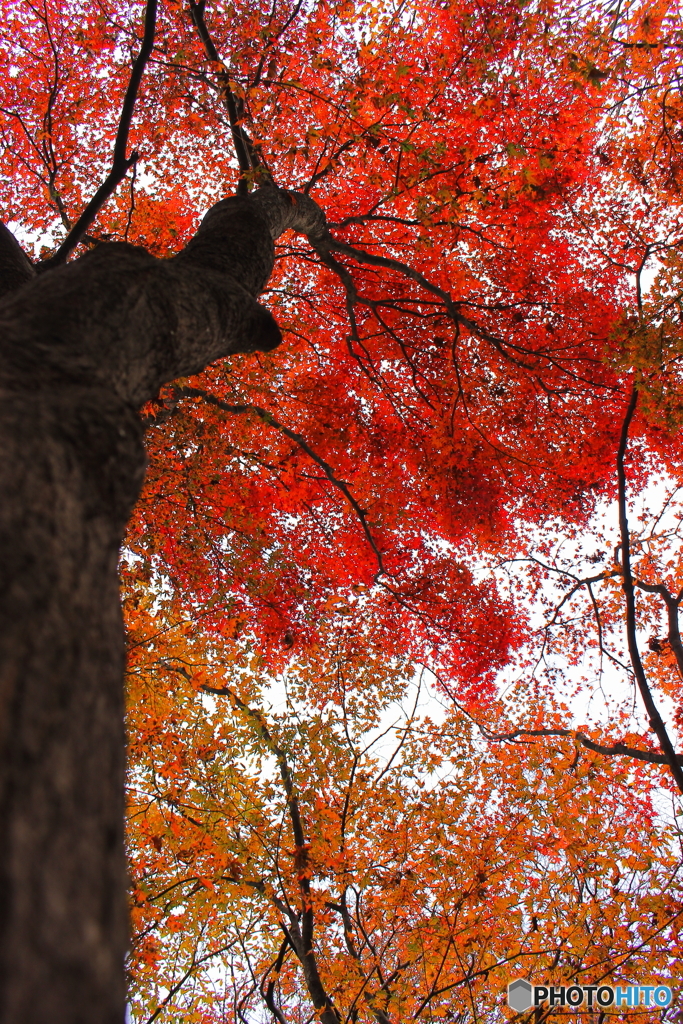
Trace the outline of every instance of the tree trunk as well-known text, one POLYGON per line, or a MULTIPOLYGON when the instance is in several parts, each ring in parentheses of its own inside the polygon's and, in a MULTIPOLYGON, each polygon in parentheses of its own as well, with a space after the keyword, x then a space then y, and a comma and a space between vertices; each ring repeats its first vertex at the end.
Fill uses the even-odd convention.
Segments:
POLYGON ((124 733, 122 688, 124 648, 116 572, 119 543, 144 476, 145 457, 137 409, 167 382, 196 372, 231 353, 273 349, 281 335, 271 315, 254 300, 270 277, 274 258, 273 239, 288 227, 319 238, 324 232, 324 218, 313 201, 268 187, 250 196, 225 199, 213 208, 186 249, 171 260, 159 260, 128 244, 102 245, 72 263, 37 275, 8 231, 0 230, 0 273, 6 295, 0 306, 0 427, 2 499, 0 517, 0 1024, 123 1024, 125 1000, 123 966, 127 938, 123 836, 124 733))

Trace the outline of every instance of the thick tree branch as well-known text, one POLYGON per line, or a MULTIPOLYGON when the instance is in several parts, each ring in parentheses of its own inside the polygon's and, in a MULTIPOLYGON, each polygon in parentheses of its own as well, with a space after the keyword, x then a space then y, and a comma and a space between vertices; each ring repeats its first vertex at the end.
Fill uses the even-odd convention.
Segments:
POLYGON ((262 155, 252 141, 243 125, 244 107, 242 100, 236 95, 231 87, 229 72, 223 63, 209 32, 204 15, 207 0, 189 0, 189 12, 207 57, 217 68, 217 76, 219 91, 228 115, 236 155, 240 172, 237 193, 243 196, 248 190, 248 177, 258 177, 258 184, 272 184, 272 177, 264 163, 262 155))
POLYGON ((634 383, 623 423, 617 457, 619 519, 623 574, 622 583, 625 597, 627 642, 632 665, 637 684, 652 728, 657 735, 664 758, 679 789, 683 794, 683 769, 669 737, 668 732, 651 693, 638 648, 635 588, 631 567, 629 524, 628 526, 625 462, 629 429, 637 404, 638 393, 634 383))
POLYGON ((104 181, 78 218, 55 254, 38 266, 41 272, 63 263, 80 242, 102 207, 111 196, 138 158, 136 151, 127 157, 128 139, 137 96, 143 74, 154 44, 157 9, 157 0, 147 0, 143 36, 141 47, 133 65, 121 112, 115 144, 111 169, 104 181))
POLYGON ((103 244, 74 262, 42 275, 3 309, 7 338, 0 375, 22 376, 30 388, 53 387, 59 382, 112 388, 127 404, 137 407, 154 397, 162 383, 203 370, 208 364, 231 353, 273 349, 282 339, 272 315, 254 299, 268 281, 274 261, 273 238, 288 228, 310 231, 323 214, 313 201, 268 188, 247 197, 230 197, 211 208, 193 239, 175 258, 162 260, 124 243, 103 244))
POLYGON ((313 246, 327 234, 327 228, 325 214, 315 201, 302 193, 266 186, 250 194, 251 201, 256 204, 270 226, 273 239, 280 237, 288 228, 306 236, 313 246))
MULTIPOLYGON (((270 312, 255 301, 271 275, 274 259, 273 239, 288 229, 314 235, 324 229, 324 214, 311 198, 268 187, 244 197, 229 197, 212 207, 187 247, 172 259, 157 259, 143 250, 124 243, 102 244, 72 263, 43 274, 3 307, 5 338, 0 376, 16 385, 20 376, 32 390, 64 384, 110 387, 127 405, 138 407, 155 396, 163 383, 199 372, 210 363, 233 353, 272 349, 282 341, 280 331, 270 312)), ((28 275, 30 267, 6 233, 0 243, 12 267, 28 275)))

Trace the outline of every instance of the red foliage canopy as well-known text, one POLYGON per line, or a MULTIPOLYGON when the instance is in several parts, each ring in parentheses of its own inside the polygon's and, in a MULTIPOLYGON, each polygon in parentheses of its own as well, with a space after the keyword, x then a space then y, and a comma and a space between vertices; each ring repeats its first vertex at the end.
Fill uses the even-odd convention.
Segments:
MULTIPOLYGON (((4 13, 5 71, 2 76, 4 215, 34 230, 49 250, 69 230, 108 171, 113 140, 126 181, 100 211, 81 245, 120 237, 165 255, 189 237, 202 210, 237 185, 276 185, 309 193, 326 212, 330 240, 316 251, 297 236, 281 238, 266 299, 282 327, 287 342, 271 355, 236 358, 163 392, 149 414, 150 473, 128 543, 149 573, 173 587, 178 604, 212 634, 254 633, 275 668, 293 646, 315 643, 318 618, 331 602, 358 606, 383 634, 387 652, 408 653, 461 680, 461 695, 481 693, 524 634, 523 622, 482 569, 490 556, 524 547, 524 537, 559 520, 583 523, 600 495, 615 493, 614 461, 628 394, 640 274, 652 258, 674 260, 678 222, 680 100, 673 89, 678 16, 666 3, 589 9, 567 0, 391 4, 304 2, 162 6, 131 123, 128 154, 118 121, 142 29, 141 10, 126 0, 95 5, 9 3, 4 13)), ((676 457, 667 433, 640 418, 644 460, 676 457)))

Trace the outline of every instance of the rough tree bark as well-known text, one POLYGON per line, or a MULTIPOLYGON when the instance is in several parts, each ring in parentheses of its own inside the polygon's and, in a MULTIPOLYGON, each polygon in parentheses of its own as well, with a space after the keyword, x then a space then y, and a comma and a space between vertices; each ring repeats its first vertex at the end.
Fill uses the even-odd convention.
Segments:
POLYGON ((248 196, 230 197, 214 206, 187 247, 172 259, 160 260, 128 244, 105 244, 67 265, 38 274, 7 229, 0 230, 0 389, 1 487, 0 530, 0 1024, 121 1024, 124 1018, 124 958, 127 938, 123 836, 124 739, 122 687, 124 647, 116 571, 119 545, 145 473, 145 457, 137 409, 165 384, 231 354, 273 349, 282 339, 273 317, 255 301, 271 274, 274 256, 273 240, 289 227, 320 240, 325 233, 324 216, 312 200, 270 186, 248 196))

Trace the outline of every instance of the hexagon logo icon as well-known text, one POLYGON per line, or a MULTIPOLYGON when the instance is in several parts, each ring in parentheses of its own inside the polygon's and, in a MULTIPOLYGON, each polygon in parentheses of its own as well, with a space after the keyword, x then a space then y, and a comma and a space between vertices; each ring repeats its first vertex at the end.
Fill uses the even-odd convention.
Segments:
POLYGON ((533 990, 531 984, 525 979, 518 979, 508 984, 508 1004, 514 1011, 521 1012, 528 1010, 534 1005, 533 1000, 533 990))

